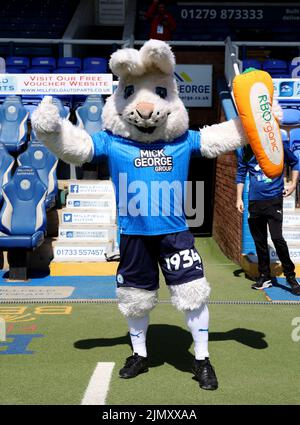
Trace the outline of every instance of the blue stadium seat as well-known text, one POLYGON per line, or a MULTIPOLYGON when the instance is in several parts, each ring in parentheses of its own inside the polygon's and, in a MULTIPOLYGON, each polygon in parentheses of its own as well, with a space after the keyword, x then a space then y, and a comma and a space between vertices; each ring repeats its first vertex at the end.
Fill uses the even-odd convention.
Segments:
POLYGON ((298 159, 298 171, 300 171, 300 128, 290 129, 290 143, 291 149, 295 155, 298 159))
POLYGON ((57 62, 57 68, 76 68, 78 73, 81 69, 81 59, 77 57, 60 57, 57 62))
POLYGON ((281 125, 299 125, 300 123, 300 112, 298 109, 292 108, 282 108, 283 113, 283 117, 281 121, 281 125))
POLYGON ((11 176, 11 172, 15 161, 13 157, 7 152, 7 150, 3 144, 0 144, 0 203, 1 205, 3 200, 2 193, 2 187, 10 180, 11 176))
POLYGON ((262 69, 267 72, 270 73, 271 76, 281 74, 287 74, 289 73, 288 69, 288 65, 286 61, 275 59, 268 59, 264 61, 262 65, 262 69))
POLYGON ((300 150, 300 128, 290 129, 290 144, 292 151, 300 150))
POLYGON ((84 59, 83 60, 83 72, 86 73, 106 73, 108 69, 108 62, 106 58, 96 57, 89 57, 84 59))
POLYGON ((52 57, 36 57, 31 59, 31 67, 46 68, 53 70, 55 67, 56 69, 56 59, 52 57))
POLYGON ((26 69, 20 68, 22 67, 10 66, 6 66, 6 73, 17 74, 26 72, 26 69))
POLYGON ((273 72, 272 74, 272 78, 283 79, 290 78, 290 74, 289 72, 281 73, 273 72))
POLYGON ((282 140, 283 144, 289 147, 290 147, 290 143, 289 136, 287 131, 283 129, 280 129, 282 140))
POLYGON ((62 74, 71 73, 69 74, 78 73, 80 70, 78 68, 74 67, 65 67, 67 68, 60 67, 62 68, 55 68, 53 71, 53 73, 62 74))
POLYGON ((34 110, 35 110, 42 99, 44 97, 41 95, 22 95, 22 103, 26 109, 29 114, 28 118, 31 119, 31 115, 34 110))
POLYGON ((83 105, 76 109, 77 125, 78 126, 85 129, 90 135, 97 132, 102 130, 102 120, 101 116, 102 110, 104 104, 103 99, 101 95, 89 95, 86 99, 83 105))
POLYGON ((52 73, 52 68, 48 67, 31 67, 26 70, 26 73, 30 73, 32 74, 39 73, 52 73))
POLYGON ((57 97, 53 97, 53 103, 58 107, 59 113, 62 118, 64 118, 68 119, 70 114, 70 109, 69 102, 71 105, 71 97, 66 95, 64 95, 59 98, 57 97), (61 99, 62 97, 62 101, 61 99))
POLYGON ((56 197, 58 190, 58 184, 56 175, 56 171, 58 159, 55 155, 51 153, 43 143, 37 140, 33 140, 29 145, 25 152, 24 152, 18 156, 17 161, 19 166, 28 166, 33 168, 37 173, 39 177, 42 182, 47 188, 47 195, 45 201, 46 209, 49 209, 55 206, 56 201, 56 197))
POLYGON ((261 62, 259 60, 255 59, 247 59, 243 60, 243 70, 250 68, 261 69, 261 62))
POLYGON ((6 58, 6 65, 7 67, 10 66, 16 67, 22 70, 22 72, 25 72, 27 68, 31 67, 30 66, 30 61, 28 57, 26 57, 10 56, 6 58))
POLYGON ((46 188, 39 178, 35 170, 30 167, 18 167, 15 172, 13 177, 3 188, 4 203, 0 213, 0 228, 1 232, 0 241, 0 248, 4 249, 10 249, 21 248, 32 249, 40 246, 44 239, 46 230, 46 213, 44 200, 47 192, 46 188))
POLYGON ((18 152, 23 146, 27 140, 27 123, 28 113, 23 105, 19 96, 10 96, 5 99, 3 103, 0 107, 0 143, 3 143, 5 145, 9 152, 18 152))

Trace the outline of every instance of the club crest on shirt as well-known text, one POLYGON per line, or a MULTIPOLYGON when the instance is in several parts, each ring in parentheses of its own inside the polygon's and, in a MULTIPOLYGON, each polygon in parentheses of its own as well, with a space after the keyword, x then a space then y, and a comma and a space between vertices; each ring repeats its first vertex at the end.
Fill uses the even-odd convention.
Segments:
POLYGON ((172 171, 173 167, 173 156, 168 156, 164 153, 164 149, 140 149, 140 156, 134 159, 134 165, 136 168, 140 168, 153 167, 156 172, 168 172, 172 171))

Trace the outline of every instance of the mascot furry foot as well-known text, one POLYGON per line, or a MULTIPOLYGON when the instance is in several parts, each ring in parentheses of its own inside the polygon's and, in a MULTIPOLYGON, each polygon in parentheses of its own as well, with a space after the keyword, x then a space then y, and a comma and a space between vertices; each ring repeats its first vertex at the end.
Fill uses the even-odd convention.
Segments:
POLYGON ((194 245, 194 239, 188 228, 184 212, 185 193, 184 189, 188 176, 189 161, 192 156, 214 157, 241 146, 248 142, 239 119, 204 127, 198 131, 188 130, 188 114, 178 95, 177 86, 173 76, 175 64, 175 58, 168 44, 157 40, 149 40, 139 51, 134 49, 120 49, 111 56, 110 67, 113 73, 119 77, 118 89, 106 101, 102 115, 104 130, 91 136, 59 116, 49 96, 44 99, 32 116, 32 124, 37 136, 62 160, 79 165, 104 156, 108 159, 112 178, 115 188, 121 237, 120 244, 120 262, 117 274, 117 293, 120 310, 127 320, 134 354, 128 358, 120 373, 122 378, 130 378, 148 370, 146 336, 149 323, 149 313, 156 306, 159 283, 159 265, 170 290, 173 305, 185 314, 186 322, 194 341, 195 359, 193 371, 203 389, 216 389, 218 385, 214 370, 209 361, 208 342, 208 331, 209 315, 207 305, 210 289, 205 277, 201 258, 194 245))

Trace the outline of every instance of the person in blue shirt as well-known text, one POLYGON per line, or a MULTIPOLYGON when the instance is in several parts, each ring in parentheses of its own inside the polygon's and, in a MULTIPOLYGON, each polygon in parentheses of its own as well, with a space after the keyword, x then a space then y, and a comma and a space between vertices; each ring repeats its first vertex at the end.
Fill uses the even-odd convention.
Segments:
POLYGON ((284 148, 284 162, 290 166, 292 170, 291 175, 291 183, 288 187, 284 188, 284 173, 277 178, 271 179, 266 176, 261 169, 252 151, 250 145, 248 145, 238 151, 238 164, 236 177, 237 189, 237 198, 236 207, 240 213, 244 213, 244 206, 242 197, 245 179, 248 172, 250 181, 249 188, 249 213, 248 220, 250 231, 255 243, 258 260, 258 264, 259 276, 257 280, 252 286, 253 289, 263 289, 272 286, 270 266, 270 260, 268 242, 268 227, 277 254, 282 264, 284 274, 293 294, 300 295, 300 286, 295 276, 295 266, 290 257, 288 247, 282 233, 283 211, 283 197, 289 196, 296 188, 299 174, 298 167, 298 159, 285 143, 284 148))

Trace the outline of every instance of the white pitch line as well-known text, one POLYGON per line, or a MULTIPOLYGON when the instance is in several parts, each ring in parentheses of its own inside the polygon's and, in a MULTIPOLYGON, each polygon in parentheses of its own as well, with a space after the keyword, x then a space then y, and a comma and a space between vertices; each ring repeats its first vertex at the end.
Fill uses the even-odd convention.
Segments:
POLYGON ((4 319, 0 317, 0 341, 6 341, 6 323, 4 319))
POLYGON ((88 386, 86 390, 83 398, 80 405, 105 405, 106 398, 109 387, 110 382, 112 373, 115 363, 113 362, 99 362, 96 367, 89 382, 88 386))

